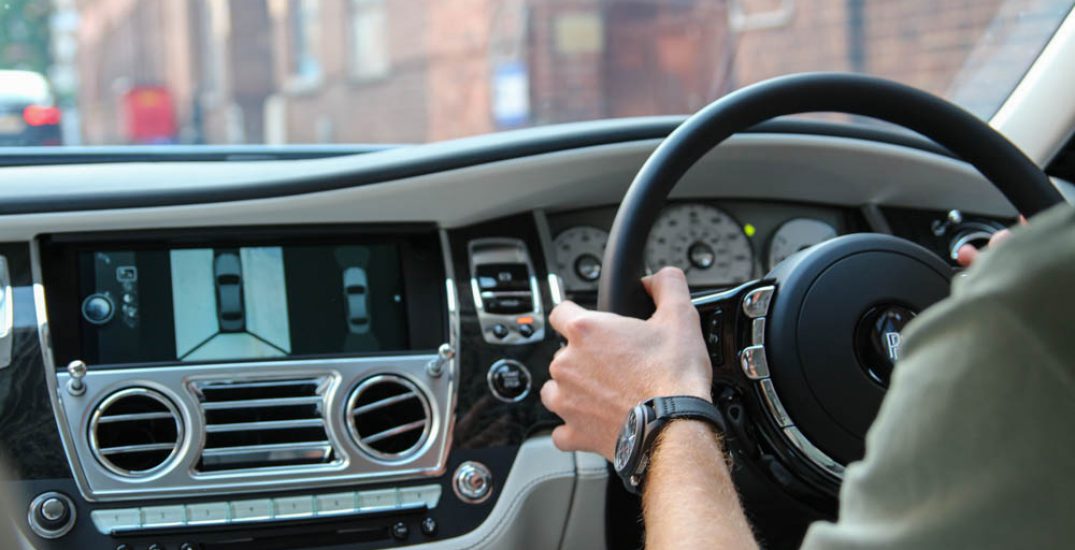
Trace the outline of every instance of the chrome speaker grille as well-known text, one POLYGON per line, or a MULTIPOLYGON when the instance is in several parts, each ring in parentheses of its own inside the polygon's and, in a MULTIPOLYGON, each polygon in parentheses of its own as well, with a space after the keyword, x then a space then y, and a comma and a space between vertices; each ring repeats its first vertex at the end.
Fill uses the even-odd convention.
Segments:
POLYGON ((325 392, 330 381, 328 377, 289 379, 232 381, 202 381, 193 383, 193 389, 199 401, 205 424, 205 441, 196 469, 202 472, 213 472, 324 464, 336 461, 336 454, 326 430, 324 411, 325 392))
POLYGON ((94 410, 89 427, 89 446, 96 459, 110 472, 125 477, 137 477, 150 475, 165 468, 175 458, 183 436, 183 425, 179 413, 171 401, 158 392, 142 387, 122 389, 109 395, 94 410))
POLYGON ((421 449, 428 440, 432 429, 432 417, 428 398, 416 385, 403 377, 392 375, 378 375, 366 379, 357 386, 348 399, 347 422, 353 439, 360 449, 372 458, 385 461, 402 461, 411 457, 421 449))

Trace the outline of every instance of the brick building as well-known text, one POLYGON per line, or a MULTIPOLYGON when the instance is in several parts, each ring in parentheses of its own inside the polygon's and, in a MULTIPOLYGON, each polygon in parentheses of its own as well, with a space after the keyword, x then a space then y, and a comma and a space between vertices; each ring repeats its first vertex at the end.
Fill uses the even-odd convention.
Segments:
POLYGON ((1020 75, 1011 68, 1027 66, 1044 40, 1042 21, 1058 21, 1059 0, 506 0, 79 0, 79 101, 86 143, 125 143, 120 97, 133 86, 162 85, 171 93, 177 124, 176 141, 219 143, 416 142, 454 138, 518 126, 610 117, 690 112, 735 88, 775 75, 803 70, 851 70, 881 75, 951 96, 988 115, 1020 75))

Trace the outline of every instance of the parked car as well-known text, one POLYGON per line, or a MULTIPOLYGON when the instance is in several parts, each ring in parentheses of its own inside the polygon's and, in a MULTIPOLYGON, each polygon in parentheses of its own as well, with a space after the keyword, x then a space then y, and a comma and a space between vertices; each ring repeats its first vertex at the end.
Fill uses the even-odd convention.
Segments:
POLYGON ((61 111, 56 105, 51 86, 44 76, 36 72, 20 70, 0 70, 0 146, 26 146, 61 145, 61 111))

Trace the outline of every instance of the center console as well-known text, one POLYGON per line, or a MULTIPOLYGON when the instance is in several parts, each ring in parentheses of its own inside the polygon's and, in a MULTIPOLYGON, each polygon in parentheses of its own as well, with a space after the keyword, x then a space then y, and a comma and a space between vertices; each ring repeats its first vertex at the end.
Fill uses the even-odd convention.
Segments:
POLYGON ((89 512, 90 523, 101 534, 120 537, 231 526, 433 510, 444 493, 437 479, 447 469, 457 370, 454 354, 454 291, 438 231, 426 226, 301 228, 253 228, 204 231, 54 235, 38 241, 37 306, 45 346, 43 351, 61 439, 80 495, 96 505, 89 512))
MULTIPOLYGON (((510 521, 535 490, 554 491, 562 505, 539 516, 557 533, 565 524, 578 467, 572 455, 556 452, 543 434, 559 421, 541 405, 537 390, 548 378, 547 365, 561 343, 545 323, 554 295, 534 218, 523 215, 450 230, 423 224, 268 226, 43 235, 28 243, 0 243, 0 259, 8 260, 14 308, 10 367, 0 366, 0 442, 0 459, 13 469, 11 488, 25 514, 19 521, 32 546, 42 548, 180 548, 188 550, 263 548, 370 548, 481 539, 510 521)), ((603 462, 591 476, 604 482, 603 462)))

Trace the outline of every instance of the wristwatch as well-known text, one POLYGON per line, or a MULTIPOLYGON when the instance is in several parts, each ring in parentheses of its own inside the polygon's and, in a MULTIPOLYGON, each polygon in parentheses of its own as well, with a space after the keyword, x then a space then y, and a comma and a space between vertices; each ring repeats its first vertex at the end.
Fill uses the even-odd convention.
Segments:
POLYGON ((636 405, 628 414, 617 440, 614 459, 614 467, 629 492, 638 494, 649 462, 650 453, 660 431, 673 419, 686 418, 707 421, 723 434, 726 429, 726 423, 718 408, 708 401, 694 396, 675 396, 654 398, 636 405))

